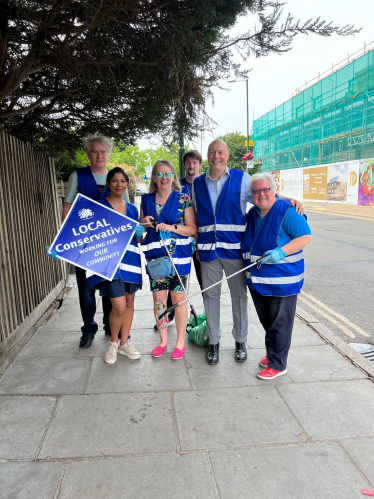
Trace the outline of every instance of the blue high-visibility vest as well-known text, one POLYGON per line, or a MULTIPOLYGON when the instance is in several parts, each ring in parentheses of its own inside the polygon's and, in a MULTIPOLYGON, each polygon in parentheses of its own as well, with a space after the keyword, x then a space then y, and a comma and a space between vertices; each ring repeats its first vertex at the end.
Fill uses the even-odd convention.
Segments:
POLYGON ((246 223, 246 218, 241 209, 240 198, 243 175, 243 171, 231 169, 229 177, 224 184, 218 198, 215 212, 213 206, 204 174, 196 178, 194 182, 195 197, 194 201, 197 207, 198 235, 198 246, 200 261, 211 261, 218 257, 222 259, 242 259, 241 249, 241 245, 245 231, 246 223))
MULTIPOLYGON (((113 280, 120 277, 125 282, 138 284, 142 284, 142 271, 140 250, 134 233, 134 235, 128 246, 125 254, 121 262, 114 275, 113 280)), ((102 277, 87 271, 86 270, 86 275, 88 283, 92 287, 100 282, 104 280, 102 277)), ((126 215, 134 220, 139 220, 137 207, 129 203, 126 203, 127 208, 126 215)), ((112 209, 113 209, 112 205, 105 199, 97 201, 100 203, 112 209)))
POLYGON ((101 199, 105 199, 109 195, 109 191, 106 185, 102 195, 100 194, 100 190, 93 175, 90 167, 85 167, 83 168, 78 168, 76 171, 77 175, 78 187, 78 192, 96 201, 101 199))
MULTIPOLYGON (((262 295, 275 296, 289 296, 299 293, 303 285, 304 279, 304 265, 303 252, 302 250, 294 254, 289 255, 276 264, 268 263, 261 264, 259 268, 255 265, 245 272, 247 286, 256 291, 262 295)), ((286 200, 278 199, 264 218, 259 228, 257 229, 258 216, 254 207, 252 207, 247 216, 247 227, 242 245, 242 251, 246 266, 252 264, 267 251, 278 247, 278 238, 281 227, 287 212, 292 207, 286 200)))
MULTIPOLYGON (((178 214, 184 209, 184 202, 183 198, 177 191, 172 191, 161 211, 160 215, 157 214, 156 207, 156 198, 155 194, 143 194, 141 202, 144 216, 151 216, 159 223, 163 223, 173 225, 177 223, 178 214)), ((192 238, 181 235, 177 233, 172 235, 173 239, 176 236, 175 252, 172 256, 174 263, 180 275, 189 275, 191 268, 191 246, 192 238)), ((147 233, 146 238, 142 241, 141 246, 147 261, 151 261, 157 258, 166 256, 166 253, 161 244, 159 237, 154 228, 147 227, 147 233)), ((170 250, 171 239, 169 239, 164 242, 170 250)))

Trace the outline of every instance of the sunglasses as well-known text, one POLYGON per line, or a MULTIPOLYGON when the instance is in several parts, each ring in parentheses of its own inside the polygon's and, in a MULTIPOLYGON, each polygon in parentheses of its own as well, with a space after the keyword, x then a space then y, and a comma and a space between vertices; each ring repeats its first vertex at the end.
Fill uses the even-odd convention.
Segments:
POLYGON ((167 172, 164 174, 161 172, 159 172, 156 174, 157 178, 163 178, 164 175, 165 175, 166 178, 169 178, 174 174, 170 172, 167 172))
POLYGON ((271 188, 262 188, 264 189, 260 189, 252 190, 252 194, 257 194, 255 195, 261 194, 262 191, 265 194, 270 192, 271 188))

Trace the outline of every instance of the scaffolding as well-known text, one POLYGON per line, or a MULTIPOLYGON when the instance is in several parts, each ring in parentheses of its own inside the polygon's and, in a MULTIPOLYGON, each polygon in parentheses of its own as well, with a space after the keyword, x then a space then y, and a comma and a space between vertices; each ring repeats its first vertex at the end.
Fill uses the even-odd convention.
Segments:
POLYGON ((298 94, 291 99, 254 121, 251 136, 255 141, 254 154, 257 159, 262 158, 262 171, 280 170, 374 157, 374 49, 298 94))

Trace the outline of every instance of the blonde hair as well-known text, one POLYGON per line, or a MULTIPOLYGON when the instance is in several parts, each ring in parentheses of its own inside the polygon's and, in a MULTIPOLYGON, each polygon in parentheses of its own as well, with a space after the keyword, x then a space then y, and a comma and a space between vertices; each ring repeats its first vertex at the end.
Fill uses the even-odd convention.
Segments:
POLYGON ((174 175, 174 179, 172 184, 171 186, 172 190, 179 192, 181 192, 181 186, 177 175, 173 164, 171 161, 161 159, 157 161, 153 167, 151 175, 151 179, 149 187, 149 192, 150 194, 155 193, 157 193, 158 189, 153 177, 156 175, 158 167, 164 165, 170 167, 171 171, 174 175))

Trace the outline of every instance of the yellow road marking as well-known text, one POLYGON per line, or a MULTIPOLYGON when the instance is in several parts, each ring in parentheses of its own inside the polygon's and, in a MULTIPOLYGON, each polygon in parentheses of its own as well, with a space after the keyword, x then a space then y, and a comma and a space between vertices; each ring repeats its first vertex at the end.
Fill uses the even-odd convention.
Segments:
POLYGON ((318 300, 312 296, 308 294, 303 291, 301 291, 304 297, 305 297, 312 301, 318 305, 331 314, 332 314, 343 322, 352 329, 354 330, 361 335, 367 337, 371 336, 358 326, 354 324, 340 314, 334 311, 318 300))
POLYGON ((299 300, 306 304, 321 315, 322 316, 337 326, 351 338, 356 338, 355 334, 348 329, 332 317, 323 312, 314 305, 301 296, 299 296, 299 300))

